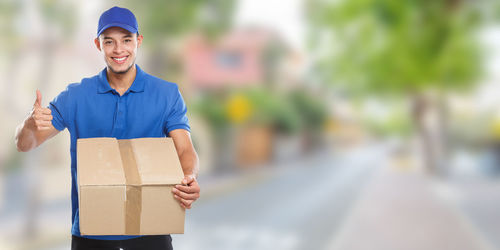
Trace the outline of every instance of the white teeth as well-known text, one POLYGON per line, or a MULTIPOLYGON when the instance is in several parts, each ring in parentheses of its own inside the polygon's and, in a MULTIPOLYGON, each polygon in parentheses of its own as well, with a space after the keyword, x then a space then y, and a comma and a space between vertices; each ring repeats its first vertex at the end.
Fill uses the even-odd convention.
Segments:
POLYGON ((126 59, 126 57, 121 57, 123 58, 113 58, 117 61, 122 61, 126 59))

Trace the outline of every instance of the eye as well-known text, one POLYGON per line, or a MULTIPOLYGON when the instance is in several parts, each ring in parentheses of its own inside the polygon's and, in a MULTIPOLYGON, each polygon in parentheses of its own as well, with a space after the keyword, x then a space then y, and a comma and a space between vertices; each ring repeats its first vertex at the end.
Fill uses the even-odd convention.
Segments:
POLYGON ((125 39, 125 42, 128 43, 132 41, 131 39, 125 39))
POLYGON ((104 41, 105 46, 106 45, 108 45, 112 44, 112 41, 111 41, 107 40, 109 41, 104 41))

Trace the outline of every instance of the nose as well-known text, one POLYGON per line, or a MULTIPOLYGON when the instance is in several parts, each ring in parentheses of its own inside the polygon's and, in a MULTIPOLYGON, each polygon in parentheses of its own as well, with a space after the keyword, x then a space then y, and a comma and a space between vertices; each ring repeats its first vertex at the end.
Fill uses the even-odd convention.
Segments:
POLYGON ((117 54, 120 54, 123 50, 123 43, 118 41, 117 43, 116 41, 113 52, 117 54))

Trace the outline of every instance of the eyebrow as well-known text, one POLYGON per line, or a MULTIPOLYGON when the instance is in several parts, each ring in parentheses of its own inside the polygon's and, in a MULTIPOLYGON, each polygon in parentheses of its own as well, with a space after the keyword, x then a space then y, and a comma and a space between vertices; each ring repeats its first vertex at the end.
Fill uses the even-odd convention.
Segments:
MULTIPOLYGON (((132 34, 128 34, 122 37, 123 38, 129 38, 133 37, 132 34)), ((110 39, 114 39, 111 37, 105 36, 104 35, 103 40, 110 39)))

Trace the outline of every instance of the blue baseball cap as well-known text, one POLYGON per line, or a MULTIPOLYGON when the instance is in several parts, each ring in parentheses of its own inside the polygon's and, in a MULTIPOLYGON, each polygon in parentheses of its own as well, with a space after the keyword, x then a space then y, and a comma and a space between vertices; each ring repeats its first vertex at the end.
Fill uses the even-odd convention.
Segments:
POLYGON ((129 31, 132 33, 138 33, 138 24, 136 19, 133 13, 129 10, 125 8, 122 8, 115 6, 102 13, 99 19, 97 33, 98 38, 102 32, 111 27, 120 27, 129 31))

